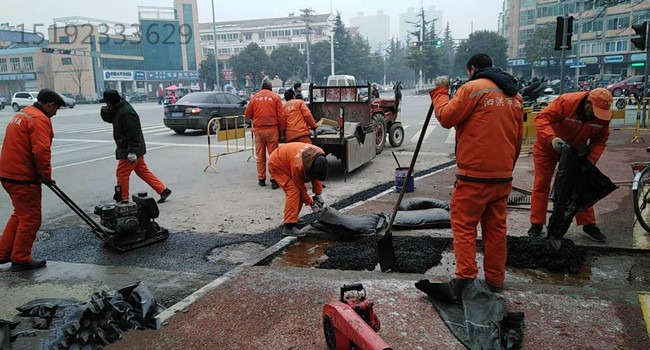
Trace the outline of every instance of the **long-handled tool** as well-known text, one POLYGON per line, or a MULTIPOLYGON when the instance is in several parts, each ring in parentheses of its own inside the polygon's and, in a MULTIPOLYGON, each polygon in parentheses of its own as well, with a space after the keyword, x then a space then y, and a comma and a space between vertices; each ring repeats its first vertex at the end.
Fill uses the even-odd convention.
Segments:
POLYGON ((394 152, 391 152, 398 166, 398 168, 402 169, 400 168, 402 168, 394 152))
POLYGON ((104 241, 108 241, 110 237, 99 224, 98 224, 91 218, 73 201, 54 183, 46 183, 47 186, 67 205, 87 224, 91 227, 92 231, 100 240, 104 241))
POLYGON ((384 234, 378 241, 378 252, 380 267, 382 272, 390 270, 394 265, 396 260, 392 237, 392 228, 396 214, 398 210, 406 190, 408 184, 411 178, 413 171, 428 125, 433 114, 434 107, 432 103, 430 106, 421 131, 406 177, 401 188, 400 194, 394 208, 388 225, 384 234))

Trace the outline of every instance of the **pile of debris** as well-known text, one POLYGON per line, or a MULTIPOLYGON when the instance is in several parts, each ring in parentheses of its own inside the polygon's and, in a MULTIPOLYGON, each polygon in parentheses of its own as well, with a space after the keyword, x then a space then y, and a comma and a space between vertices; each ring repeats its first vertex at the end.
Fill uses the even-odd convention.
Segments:
POLYGON ((120 339, 122 332, 132 329, 158 328, 154 319, 155 315, 164 310, 162 306, 158 304, 150 291, 143 284, 139 283, 134 285, 123 288, 112 294, 105 291, 96 292, 91 297, 89 302, 83 302, 73 299, 37 299, 18 307, 20 323, 27 324, 27 327, 16 327, 17 323, 13 322, 0 320, 0 325, 7 325, 3 328, 5 336, 12 331, 21 331, 10 335, 12 342, 19 335, 33 335, 40 338, 40 349, 78 349, 82 348, 95 349, 108 345, 120 339))

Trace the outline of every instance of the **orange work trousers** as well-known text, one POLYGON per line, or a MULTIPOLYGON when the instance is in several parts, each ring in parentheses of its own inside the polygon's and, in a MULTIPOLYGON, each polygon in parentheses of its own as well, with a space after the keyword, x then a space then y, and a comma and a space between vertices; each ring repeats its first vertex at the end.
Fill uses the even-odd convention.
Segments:
POLYGON ((481 225, 484 248, 484 268, 486 281, 496 285, 503 285, 505 278, 505 266, 507 254, 507 243, 506 239, 507 229, 506 223, 507 213, 507 199, 512 187, 512 182, 496 183, 473 182, 457 179, 453 191, 450 205, 451 209, 451 222, 453 234, 453 243, 456 262, 455 278, 464 279, 475 279, 478 274, 476 256, 477 224, 481 225))
POLYGON ((13 205, 14 210, 9 219, 0 238, 0 260, 10 259, 14 263, 22 264, 27 263, 32 261, 32 247, 41 224, 41 204, 42 190, 40 185, 15 184, 4 182, 2 184, 4 188, 9 195, 13 205))
POLYGON ((116 171, 117 183, 121 187, 122 193, 122 200, 125 201, 129 200, 129 191, 130 175, 133 171, 158 194, 162 193, 166 187, 159 179, 156 175, 149 170, 146 164, 143 156, 138 157, 136 162, 132 163, 125 159, 119 159, 117 169, 116 171))
MULTIPOLYGON (((534 181, 531 199, 530 222, 533 224, 545 225, 551 184, 552 178, 557 164, 560 158, 560 153, 549 154, 549 152, 535 147, 533 150, 534 170, 534 181)), ((576 213, 576 221, 577 225, 590 225, 596 222, 594 209, 591 207, 576 213)))
POLYGON ((260 128, 256 127, 254 132, 255 138, 255 143, 258 180, 266 180, 266 166, 267 154, 270 155, 274 150, 278 148, 279 132, 276 127, 260 128))

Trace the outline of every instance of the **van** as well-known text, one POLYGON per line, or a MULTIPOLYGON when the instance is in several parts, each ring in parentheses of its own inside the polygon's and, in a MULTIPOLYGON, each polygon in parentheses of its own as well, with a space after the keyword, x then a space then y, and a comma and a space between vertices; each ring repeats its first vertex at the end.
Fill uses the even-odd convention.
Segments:
POLYGON ((328 78, 326 86, 356 86, 356 80, 354 76, 348 75, 330 75, 328 78))

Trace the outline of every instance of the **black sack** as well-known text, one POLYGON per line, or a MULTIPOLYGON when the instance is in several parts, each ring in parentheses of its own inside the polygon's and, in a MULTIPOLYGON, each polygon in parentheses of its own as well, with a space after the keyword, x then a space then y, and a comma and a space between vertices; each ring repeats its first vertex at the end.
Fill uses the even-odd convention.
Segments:
POLYGON ((421 197, 413 197, 404 199, 400 204, 398 210, 403 211, 407 211, 425 209, 440 208, 449 211, 449 203, 438 199, 433 198, 421 197))
POLYGON ((392 227, 395 229, 415 229, 438 228, 450 228, 451 224, 450 213, 443 209, 436 208, 432 209, 426 209, 406 211, 397 211, 395 215, 395 219, 392 227))
POLYGON ((586 156, 579 155, 577 149, 570 147, 563 147, 553 188, 554 198, 553 210, 548 222, 548 236, 559 240, 566 234, 577 211, 587 209, 608 195, 618 187, 594 165, 589 162, 586 156))

